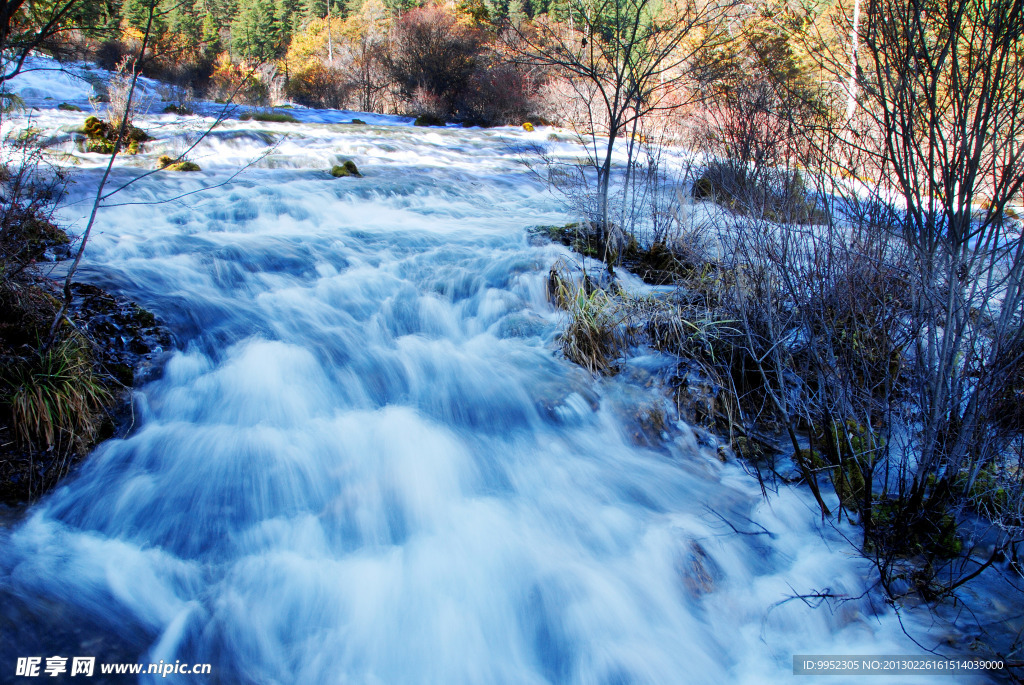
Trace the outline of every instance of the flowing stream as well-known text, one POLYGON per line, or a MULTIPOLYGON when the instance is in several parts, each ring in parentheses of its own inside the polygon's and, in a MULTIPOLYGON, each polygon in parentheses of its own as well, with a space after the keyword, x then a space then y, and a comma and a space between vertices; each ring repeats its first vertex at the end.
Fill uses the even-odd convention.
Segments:
MULTIPOLYGON (((546 273, 565 248, 531 241, 526 228, 568 218, 521 161, 527 142, 546 142, 547 131, 412 128, 399 118, 375 118, 370 125, 228 123, 191 153, 204 171, 150 175, 109 200, 99 217, 80 277, 135 299, 169 325, 178 340, 159 377, 136 390, 134 430, 101 445, 68 481, 0 535, 0 604, 7 605, 0 659, 5 670, 20 655, 96 656, 98 661, 212 663, 211 676, 141 676, 141 682, 487 684, 575 683, 618 684, 791 682, 793 654, 919 654, 885 603, 865 594, 872 572, 841 536, 856 530, 823 527, 806 492, 786 487, 765 501, 754 477, 679 422, 657 388, 673 361, 641 354, 617 377, 598 380, 557 355, 557 337, 565 321, 545 298, 546 273), (345 158, 355 159, 365 178, 333 179, 324 170, 345 158), (270 154, 225 186, 167 201, 221 180, 269 149, 270 154), (832 604, 791 598, 816 592, 857 598, 832 604), (668 419, 651 433, 637 417, 661 413, 668 419)), ((189 138, 179 117, 159 114, 140 122, 157 138, 145 156, 121 159, 112 177, 114 187, 139 176, 161 153, 181 151, 189 138)), ((84 161, 60 217, 80 232, 104 159, 78 154, 84 161)), ((33 115, 44 130, 80 123, 82 114, 46 109, 33 115)), ((341 113, 299 112, 306 122, 348 121, 341 113)))

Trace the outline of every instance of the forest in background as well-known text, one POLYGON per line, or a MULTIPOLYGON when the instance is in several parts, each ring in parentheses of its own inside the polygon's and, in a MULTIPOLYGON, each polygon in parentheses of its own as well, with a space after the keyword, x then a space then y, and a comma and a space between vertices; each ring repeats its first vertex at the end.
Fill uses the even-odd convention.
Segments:
MULTIPOLYGON (((516 67, 498 43, 499 28, 511 19, 526 20, 538 13, 567 16, 568 5, 540 6, 484 2, 425 6, 416 2, 330 2, 322 0, 185 0, 159 3, 152 21, 149 54, 143 71, 203 97, 260 105, 280 104, 291 101, 310 106, 429 116, 483 125, 518 123, 536 115, 539 74, 528 68, 516 67)), ((145 0, 81 4, 73 21, 79 28, 51 48, 93 60, 112 70, 139 50, 149 17, 145 0)))
MULTIPOLYGON (((182 88, 181 98, 198 97, 256 105, 280 105, 289 101, 309 106, 417 116, 476 125, 520 124, 525 121, 566 123, 581 108, 567 105, 566 95, 573 88, 551 64, 532 58, 523 44, 551 33, 551 26, 582 27, 616 21, 613 2, 592 12, 574 0, 539 2, 467 0, 442 3, 372 0, 327 3, 323 0, 161 0, 153 13, 142 72, 182 88)), ((767 68, 791 81, 822 75, 807 53, 815 47, 800 39, 812 35, 840 51, 849 39, 836 32, 835 22, 846 10, 839 5, 822 3, 806 6, 789 2, 746 4, 730 0, 702 5, 667 3, 657 9, 667 22, 680 23, 675 47, 701 48, 700 72, 689 86, 707 91, 712 83, 738 82, 750 67, 767 68)), ((53 34, 46 47, 57 55, 92 60, 113 71, 138 54, 149 19, 147 0, 73 3, 65 22, 70 29, 53 34)), ((643 3, 629 12, 649 13, 655 5, 643 3)))

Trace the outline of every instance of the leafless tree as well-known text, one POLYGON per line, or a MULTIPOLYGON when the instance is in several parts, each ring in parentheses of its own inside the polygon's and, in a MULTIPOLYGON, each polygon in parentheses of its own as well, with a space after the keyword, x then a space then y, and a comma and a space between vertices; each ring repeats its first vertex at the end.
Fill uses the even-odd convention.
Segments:
MULTIPOLYGON (((853 118, 833 116, 798 128, 804 142, 796 154, 826 211, 804 230, 785 217, 768 216, 741 196, 749 218, 771 220, 739 237, 747 261, 768 270, 776 292, 767 302, 750 307, 752 289, 736 290, 746 306, 776 323, 774 332, 756 328, 748 348, 755 359, 776 363, 801 380, 809 454, 821 451, 821 472, 830 474, 842 504, 859 518, 865 532, 865 550, 877 561, 885 585, 907 569, 907 554, 920 554, 926 560, 906 575, 930 597, 950 594, 996 562, 995 551, 976 558, 969 550, 981 537, 973 528, 960 535, 956 525, 972 510, 996 524, 988 540, 1010 556, 1022 537, 1020 443, 1024 422, 1019 411, 1024 375, 1024 250, 1019 216, 1013 212, 1024 185, 1024 7, 1020 1, 865 0, 858 27, 857 102, 853 118), (781 341, 800 339, 799 349, 781 341), (773 314, 770 303, 784 303, 773 314)), ((848 96, 849 53, 841 50, 821 58, 840 95, 848 96)), ((768 378, 775 394, 785 391, 785 383, 768 378)))
MULTIPOLYGON (((559 23, 545 17, 531 24, 511 25, 504 34, 508 49, 522 62, 548 70, 554 78, 560 78, 583 106, 585 120, 576 125, 577 134, 587 150, 586 166, 593 171, 594 216, 586 217, 602 228, 605 245, 605 259, 612 270, 616 247, 622 239, 622 226, 615 226, 612 188, 613 162, 617 141, 634 141, 642 135, 642 124, 649 115, 673 111, 693 102, 699 90, 688 87, 699 73, 710 69, 706 58, 713 53, 712 48, 726 39, 721 20, 736 3, 731 0, 653 2, 649 0, 570 0, 568 7, 569 23, 559 23)), ((628 186, 634 146, 628 145, 624 186, 628 186)))
POLYGON ((1024 187, 1024 4, 1019 0, 955 2, 951 0, 869 0, 863 30, 862 109, 853 146, 872 155, 881 191, 899 196, 901 233, 910 249, 911 311, 913 330, 913 395, 920 427, 911 443, 916 459, 907 488, 910 503, 948 500, 964 475, 969 489, 982 469, 1002 460, 1011 434, 1001 429, 993 412, 1008 389, 1019 385, 1024 339, 1024 248, 1019 225, 1007 212, 1024 187))

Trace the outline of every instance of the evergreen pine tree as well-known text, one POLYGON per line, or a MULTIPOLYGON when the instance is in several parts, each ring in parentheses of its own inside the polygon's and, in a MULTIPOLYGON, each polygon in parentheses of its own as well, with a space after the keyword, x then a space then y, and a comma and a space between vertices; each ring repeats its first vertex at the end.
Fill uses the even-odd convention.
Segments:
POLYGON ((158 6, 160 0, 125 0, 121 8, 122 21, 128 26, 139 31, 145 31, 149 24, 152 36, 161 35, 167 29, 165 16, 158 6), (154 10, 151 25, 149 21, 150 9, 154 10))
POLYGON ((341 5, 341 12, 344 17, 347 17, 359 14, 361 10, 365 0, 342 0, 341 5))
POLYGON ((507 11, 508 19, 517 24, 526 17, 526 2, 523 0, 508 0, 507 5, 507 11))
POLYGON ((302 0, 302 13, 304 24, 312 20, 325 17, 327 13, 327 5, 326 0, 302 0))
POLYGON ((168 29, 178 42, 190 50, 196 50, 202 38, 202 27, 196 11, 196 0, 162 0, 160 11, 165 12, 167 17, 168 29))
POLYGON ((423 5, 423 2, 419 0, 384 0, 384 4, 392 14, 401 14, 415 8, 423 5))
POLYGON ((278 49, 277 32, 275 24, 274 0, 241 0, 237 14, 231 25, 231 46, 234 53, 242 58, 255 62, 265 62, 273 59, 278 49))
POLYGON ((276 0, 274 4, 274 20, 277 44, 281 46, 285 46, 290 42, 294 27, 293 22, 297 7, 295 0, 276 0))

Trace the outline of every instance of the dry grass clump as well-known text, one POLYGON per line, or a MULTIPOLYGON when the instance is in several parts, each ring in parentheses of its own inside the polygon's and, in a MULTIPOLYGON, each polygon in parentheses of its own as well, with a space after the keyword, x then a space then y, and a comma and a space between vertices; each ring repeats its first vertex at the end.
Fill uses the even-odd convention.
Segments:
POLYGON ((90 443, 101 424, 100 412, 111 400, 111 395, 94 372, 92 358, 86 343, 77 336, 71 336, 50 347, 36 351, 32 356, 8 367, 1 376, 4 392, 3 402, 9 410, 14 433, 23 443, 52 446, 66 440, 70 443, 90 443))
POLYGON ((573 278, 564 262, 560 261, 551 268, 549 276, 549 295, 557 306, 569 314, 569 323, 560 338, 562 351, 568 359, 596 373, 608 374, 614 371, 614 363, 625 343, 622 327, 626 316, 620 309, 617 302, 604 290, 595 286, 585 273, 578 284, 573 278))

